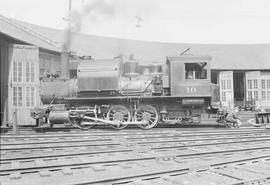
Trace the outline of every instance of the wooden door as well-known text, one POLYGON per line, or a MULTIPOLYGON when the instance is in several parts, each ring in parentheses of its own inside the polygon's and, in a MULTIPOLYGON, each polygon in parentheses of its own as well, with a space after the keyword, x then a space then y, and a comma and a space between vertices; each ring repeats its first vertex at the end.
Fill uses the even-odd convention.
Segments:
POLYGON ((261 72, 260 78, 261 84, 261 106, 262 108, 266 108, 269 109, 270 107, 270 72, 261 72))
POLYGON ((9 62, 10 66, 9 71, 10 69, 9 78, 9 122, 14 123, 15 119, 15 112, 17 112, 17 125, 31 125, 35 124, 35 120, 30 117, 30 112, 32 108, 39 104, 39 63, 38 48, 34 46, 22 45, 9 45, 9 62))
POLYGON ((250 71, 252 72, 247 72, 245 73, 246 85, 246 101, 250 101, 255 103, 255 106, 260 107, 261 101, 261 93, 260 89, 261 83, 259 83, 260 81, 260 71, 250 71))
POLYGON ((234 105, 234 93, 233 76, 233 71, 221 71, 223 72, 219 72, 219 76, 220 94, 220 100, 223 107, 225 107, 232 108, 234 105))

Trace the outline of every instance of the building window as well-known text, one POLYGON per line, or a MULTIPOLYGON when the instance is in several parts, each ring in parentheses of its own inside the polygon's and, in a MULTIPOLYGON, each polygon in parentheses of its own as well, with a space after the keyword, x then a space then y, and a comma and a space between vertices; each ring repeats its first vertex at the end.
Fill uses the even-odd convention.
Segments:
POLYGON ((35 87, 31 87, 31 106, 32 108, 35 104, 35 87))
POLYGON ((222 92, 222 101, 226 101, 226 92, 222 92))
POLYGON ((267 79, 267 89, 270 89, 270 79, 267 79))
POLYGON ((270 91, 267 91, 267 100, 270 100, 270 91))
POLYGON ((226 88, 226 82, 225 84, 226 81, 225 80, 221 80, 221 89, 225 90, 226 88))
POLYGON ((227 89, 231 89, 231 80, 227 80, 227 89))
POLYGON ((258 80, 256 79, 253 80, 254 89, 258 89, 258 80))
POLYGON ((30 69, 31 82, 32 82, 36 81, 34 79, 34 63, 31 63, 31 69, 30 67, 31 71, 30 69))
POLYGON ((261 83, 262 89, 265 89, 265 80, 261 80, 261 83))
POLYGON ((18 75, 17 72, 18 71, 17 62, 14 62, 13 65, 13 82, 17 82, 18 81, 17 78, 18 75))
POLYGON ((248 80, 248 89, 252 89, 252 80, 248 80))
POLYGON ((13 65, 13 82, 22 82, 22 77, 23 71, 21 70, 23 70, 22 66, 22 62, 15 62, 14 60, 13 65))
POLYGON ((16 107, 22 107, 22 97, 23 99, 22 91, 22 87, 18 86, 14 86, 13 89, 13 106, 16 107))
POLYGON ((266 95, 265 91, 262 91, 262 100, 265 101, 266 99, 266 95))
POLYGON ((28 62, 26 62, 26 82, 30 82, 30 63, 28 62))
POLYGON ((26 87, 26 107, 33 107, 35 104, 35 87, 26 87))
POLYGON ((257 102, 258 100, 258 91, 254 91, 254 98, 257 102))
POLYGON ((34 82, 34 63, 30 62, 26 62, 26 74, 25 72, 26 78, 25 77, 26 81, 27 82, 34 82))
POLYGON ((248 101, 251 101, 252 99, 252 91, 248 91, 248 101))
POLYGON ((26 107, 30 107, 30 87, 26 87, 26 107))

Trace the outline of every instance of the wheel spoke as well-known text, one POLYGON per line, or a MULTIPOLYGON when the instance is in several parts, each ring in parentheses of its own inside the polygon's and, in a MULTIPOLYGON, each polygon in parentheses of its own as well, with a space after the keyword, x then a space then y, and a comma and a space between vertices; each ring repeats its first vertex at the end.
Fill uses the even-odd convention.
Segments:
POLYGON ((107 115, 107 119, 114 122, 116 124, 111 125, 113 128, 118 129, 122 129, 126 127, 128 125, 122 124, 122 122, 126 122, 130 121, 131 117, 129 110, 124 106, 120 105, 114 105, 116 106, 112 106, 108 111, 107 115))
POLYGON ((153 106, 149 105, 141 105, 138 109, 135 115, 137 121, 141 121, 144 123, 142 124, 138 124, 139 127, 145 129, 149 129, 153 127, 157 124, 158 120, 158 115, 157 111, 153 106))

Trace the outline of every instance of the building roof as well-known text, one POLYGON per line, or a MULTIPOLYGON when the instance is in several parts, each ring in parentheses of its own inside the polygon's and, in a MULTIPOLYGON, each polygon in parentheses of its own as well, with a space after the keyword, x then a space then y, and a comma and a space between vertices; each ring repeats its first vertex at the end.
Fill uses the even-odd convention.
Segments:
MULTIPOLYGON (((82 34, 74 34, 73 40, 71 46, 71 50, 76 52, 79 55, 89 55, 96 59, 109 58, 113 58, 120 55, 120 54, 127 58, 131 54, 142 63, 158 62, 162 63, 166 63, 166 56, 174 56, 179 54, 188 48, 191 48, 189 52, 195 55, 209 55, 212 59, 211 63, 212 69, 223 70, 261 70, 270 69, 270 44, 195 44, 173 43, 154 42, 133 40, 105 37, 82 34)), ((62 42, 63 38, 63 31, 46 27, 31 24, 25 22, 15 21, 28 29, 54 41, 58 44, 62 42)), ((44 45, 54 48, 48 43, 40 39, 26 38, 25 34, 23 36, 17 33, 17 37, 25 40, 29 42, 29 39, 32 43, 36 42, 38 46, 44 45)), ((7 33, 14 34, 13 27, 11 30, 7 30, 7 33)), ((2 30, 3 25, 0 30, 2 30)))
POLYGON ((39 32, 37 32, 29 27, 24 25, 19 22, 5 17, 1 15, 0 16, 0 33, 1 33, 16 40, 21 41, 21 42, 37 46, 40 48, 57 52, 60 52, 60 48, 57 45, 57 41, 55 41, 39 32))

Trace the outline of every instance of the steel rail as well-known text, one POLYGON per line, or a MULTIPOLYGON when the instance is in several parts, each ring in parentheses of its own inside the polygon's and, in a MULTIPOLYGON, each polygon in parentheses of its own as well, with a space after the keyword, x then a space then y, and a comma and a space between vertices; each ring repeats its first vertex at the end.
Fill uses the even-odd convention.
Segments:
MULTIPOLYGON (((117 160, 100 159, 99 161, 91 162, 84 162, 70 164, 66 164, 64 161, 62 165, 57 164, 53 164, 50 166, 45 166, 33 167, 29 168, 25 167, 24 169, 29 169, 34 170, 40 168, 47 168, 54 167, 54 168, 66 166, 72 166, 85 165, 94 164, 113 163, 123 162, 132 161, 136 161, 149 160, 156 159, 154 158, 165 156, 163 155, 158 155, 158 153, 153 153, 149 152, 150 156, 145 157, 143 156, 137 156, 132 158, 122 159, 120 158, 117 160)), ((182 151, 172 151, 174 152, 173 156, 178 157, 186 157, 201 156, 206 155, 221 154, 230 153, 243 152, 250 151, 255 150, 253 151, 260 150, 265 150, 267 149, 269 154, 265 156, 270 157, 270 144, 269 142, 269 146, 257 147, 251 147, 236 149, 231 149, 227 150, 226 148, 222 150, 223 149, 216 151, 212 151, 198 152, 182 154, 182 151)), ((19 169, 24 167, 16 167, 18 168, 8 169, 4 169, 0 168, 0 172, 5 172, 18 170, 19 169)), ((221 146, 219 145, 218 145, 216 146, 221 146)), ((268 153, 266 152, 265 152, 263 153, 268 153)), ((17 160, 16 160, 17 162, 19 161, 17 160)))
POLYGON ((149 132, 149 130, 131 131, 127 132, 124 130, 118 131, 116 132, 115 130, 111 131, 103 132, 96 134, 91 130, 87 131, 81 131, 74 133, 70 132, 66 133, 60 133, 62 134, 57 133, 43 134, 45 133, 26 135, 8 135, 4 134, 0 137, 3 139, 13 139, 20 138, 24 139, 29 138, 36 138, 36 137, 40 138, 44 138, 63 137, 61 136, 70 137, 78 137, 89 136, 90 133, 92 137, 103 136, 130 136, 130 132, 133 135, 148 135, 156 132, 156 134, 166 134, 168 130, 169 132, 173 131, 177 133, 184 134, 192 134, 200 132, 199 134, 221 134, 225 132, 228 133, 244 133, 255 132, 257 133, 264 132, 267 130, 265 129, 260 128, 260 129, 256 128, 240 129, 222 129, 207 131, 202 131, 198 129, 199 130, 188 131, 176 129, 175 128, 173 129, 166 130, 160 131, 155 131, 152 129, 153 131, 149 132))
MULTIPOLYGON (((103 143, 99 143, 101 142, 94 143, 91 141, 82 143, 79 145, 72 143, 71 145, 69 142, 58 142, 58 144, 62 143, 60 144, 62 145, 47 145, 47 143, 40 144, 38 143, 34 145, 36 146, 29 145, 31 146, 25 145, 19 145, 16 149, 16 145, 3 145, 1 148, 2 151, 6 151, 11 150, 13 151, 18 150, 30 150, 37 149, 58 148, 63 148, 70 147, 68 148, 77 147, 88 147, 93 146, 91 147, 98 146, 120 146, 124 143, 121 142, 126 142, 128 141, 125 139, 121 139, 117 138, 118 142, 113 142, 103 143), (24 146, 26 147, 21 147, 24 146)), ((127 142, 130 143, 130 144, 135 143, 139 145, 147 144, 162 143, 188 142, 192 142, 211 141, 217 141, 226 139, 239 140, 241 141, 233 141, 229 143, 242 142, 242 140, 243 139, 247 139, 247 138, 251 139, 255 139, 262 138, 261 141, 266 140, 270 140, 270 136, 255 136, 251 137, 245 136, 241 136, 237 135, 237 137, 231 138, 213 138, 207 139, 209 138, 203 139, 200 138, 188 140, 177 140, 171 141, 173 140, 157 141, 145 141, 127 142)), ((243 141, 243 142, 247 142, 245 141, 243 141)))
MULTIPOLYGON (((2 157, 0 161, 15 160, 17 160, 39 158, 58 157, 82 155, 98 154, 124 152, 131 152, 134 150, 134 146, 124 146, 119 144, 120 145, 117 145, 121 147, 112 149, 113 148, 105 149, 94 149, 96 150, 90 152, 89 149, 85 151, 81 150, 76 150, 76 152, 66 151, 65 149, 63 153, 62 153, 58 151, 57 154, 49 155, 45 152, 47 151, 42 152, 42 149, 40 152, 40 148, 38 148, 39 152, 43 153, 41 154, 43 155, 34 155, 30 156, 25 155, 22 157, 15 157, 11 155, 11 157, 7 158, 2 155, 2 157), (45 153, 46 155, 43 154, 45 153)), ((155 146, 147 145, 147 149, 157 150, 166 149, 176 149, 192 147, 210 146, 219 145, 233 144, 242 143, 252 143, 256 142, 269 141, 269 138, 263 139, 259 139, 257 138, 256 140, 252 139, 243 141, 242 139, 239 139, 239 141, 219 142, 203 143, 199 142, 194 144, 186 144, 182 143, 181 145, 165 146, 155 146)), ((137 148, 143 147, 139 144, 138 143, 137 148)), ((33 151, 31 151, 31 154, 33 154, 33 151)), ((13 151, 15 150, 9 149, 13 151)), ((47 148, 51 149, 50 147, 47 148)), ((67 147, 62 147, 65 148, 67 147)))
MULTIPOLYGON (((61 143, 65 143, 70 142, 70 143, 90 141, 92 142, 99 141, 109 141, 113 140, 109 137, 103 138, 97 138, 92 136, 90 137, 84 137, 75 139, 67 139, 64 137, 59 137, 58 139, 40 140, 40 138, 37 138, 37 141, 29 140, 24 140, 16 141, 16 143, 12 143, 14 142, 14 139, 12 139, 8 141, 4 139, 1 139, 1 144, 2 146, 7 145, 15 145, 34 144, 42 144, 61 143)), ((153 140, 162 138, 171 139, 180 138, 191 137, 195 137, 204 136, 202 137, 218 136, 223 137, 229 135, 229 136, 236 135, 240 136, 243 135, 251 135, 249 134, 255 135, 261 133, 261 132, 255 132, 257 133, 251 132, 253 133, 234 133, 218 134, 214 133, 206 135, 195 134, 185 135, 175 133, 173 134, 167 134, 154 136, 138 137, 132 137, 134 136, 129 137, 125 137, 122 139, 129 140, 142 140, 149 139, 153 140)), ((270 133, 263 132, 266 135, 270 135, 270 133)), ((200 139, 202 138, 197 138, 200 139)))
MULTIPOLYGON (((126 177, 120 177, 122 178, 117 177, 113 178, 115 179, 109 178, 105 180, 99 180, 91 182, 92 183, 102 183, 111 182, 117 180, 127 180, 131 178, 149 178, 150 176, 157 175, 161 175, 174 173, 178 173, 180 172, 194 170, 194 168, 200 169, 202 167, 200 166, 195 167, 185 166, 181 165, 181 168, 178 168, 176 169, 172 167, 172 169, 169 169, 169 170, 165 168, 165 170, 157 170, 153 172, 151 171, 145 174, 137 175, 126 175, 126 177)), ((260 155, 244 157, 239 158, 227 159, 227 161, 225 160, 227 162, 222 162, 218 161, 217 163, 214 159, 215 162, 210 161, 207 165, 209 167, 216 167, 218 166, 232 164, 241 162, 245 162, 249 161, 254 160, 269 158, 270 156, 270 154, 266 155, 260 155)), ((34 171, 28 173, 38 172, 40 168, 36 168, 38 169, 33 169, 34 171)), ((65 168, 60 168, 58 169, 52 169, 50 170, 57 171, 64 169, 65 168)), ((80 169, 80 167, 78 166, 73 168, 74 170, 76 169, 80 169)), ((253 148, 253 150, 259 149, 257 148, 253 148)), ((226 153, 230 152, 232 151, 226 151, 226 153)), ((196 155, 200 155, 202 154, 198 154, 196 155)), ((146 159, 149 160, 151 159, 146 159)), ((92 166, 87 166, 90 167, 92 166)), ((0 178, 1 180, 1 175, 0 178)))

